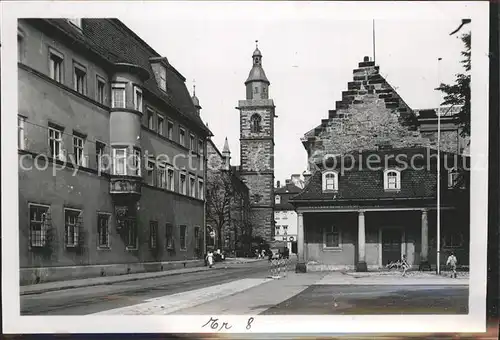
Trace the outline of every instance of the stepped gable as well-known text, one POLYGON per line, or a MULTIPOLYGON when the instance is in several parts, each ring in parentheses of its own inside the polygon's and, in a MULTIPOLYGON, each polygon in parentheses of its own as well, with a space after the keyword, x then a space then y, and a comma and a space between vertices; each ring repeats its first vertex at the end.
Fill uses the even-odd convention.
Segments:
POLYGON ((365 57, 363 62, 358 63, 358 68, 353 70, 353 81, 347 83, 347 90, 342 92, 342 100, 336 102, 335 110, 329 110, 328 117, 322 120, 320 125, 306 133, 302 139, 303 143, 313 147, 317 151, 325 153, 341 154, 353 150, 363 150, 375 147, 381 143, 390 144, 396 147, 403 147, 429 145, 429 140, 421 136, 418 130, 418 119, 414 112, 404 101, 394 89, 379 72, 379 66, 375 66, 374 62, 365 57))

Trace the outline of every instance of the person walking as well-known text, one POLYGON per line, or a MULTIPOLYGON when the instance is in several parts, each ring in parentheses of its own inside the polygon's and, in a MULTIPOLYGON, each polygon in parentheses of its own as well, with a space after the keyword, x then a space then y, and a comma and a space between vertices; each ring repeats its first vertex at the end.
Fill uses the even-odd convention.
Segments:
POLYGON ((212 268, 214 260, 214 255, 212 251, 210 250, 209 249, 207 256, 207 261, 210 269, 211 268, 212 268))
POLYGON ((406 275, 406 273, 410 266, 409 265, 407 260, 407 256, 405 255, 403 255, 402 259, 401 264, 403 271, 403 272, 402 276, 405 277, 406 275))
POLYGON ((452 275, 451 277, 457 278, 456 267, 457 263, 457 259, 453 252, 451 252, 447 260, 446 265, 450 267, 452 271, 452 275))

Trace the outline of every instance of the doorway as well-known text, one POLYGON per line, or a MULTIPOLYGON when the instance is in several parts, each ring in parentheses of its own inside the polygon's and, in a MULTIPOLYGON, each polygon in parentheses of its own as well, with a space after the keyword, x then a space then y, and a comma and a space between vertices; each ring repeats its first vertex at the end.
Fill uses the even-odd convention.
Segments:
POLYGON ((401 260, 401 255, 402 231, 398 229, 392 228, 390 229, 382 229, 382 264, 386 265, 391 262, 401 260))

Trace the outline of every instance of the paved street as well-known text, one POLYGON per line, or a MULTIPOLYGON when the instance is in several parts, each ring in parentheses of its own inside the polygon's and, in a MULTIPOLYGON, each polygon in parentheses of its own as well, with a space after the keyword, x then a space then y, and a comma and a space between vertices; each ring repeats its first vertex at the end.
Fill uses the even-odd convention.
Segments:
POLYGON ((146 299, 178 293, 225 283, 244 278, 265 278, 268 273, 267 260, 242 264, 217 264, 213 270, 169 276, 104 285, 63 290, 32 295, 25 295, 20 298, 22 315, 80 315, 89 314, 111 309, 140 303, 146 299))
POLYGON ((314 285, 292 298, 274 306, 262 313, 263 315, 290 314, 372 314, 467 314, 468 308, 468 287, 464 286, 414 286, 382 285, 378 286, 314 285))
POLYGON ((266 315, 287 314, 466 314, 468 309, 468 279, 452 279, 416 272, 410 277, 403 278, 395 272, 389 275, 345 273, 310 272, 305 274, 294 274, 292 264, 285 276, 282 271, 280 279, 270 279, 267 260, 248 263, 220 265, 213 270, 96 286, 71 289, 21 296, 21 314, 26 315, 74 315, 97 314, 111 315, 222 314, 266 315))

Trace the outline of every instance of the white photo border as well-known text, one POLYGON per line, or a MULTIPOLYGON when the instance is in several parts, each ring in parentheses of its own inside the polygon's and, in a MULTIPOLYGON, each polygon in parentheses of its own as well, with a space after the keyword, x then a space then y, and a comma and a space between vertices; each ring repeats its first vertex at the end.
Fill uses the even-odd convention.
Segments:
POLYGON ((20 1, 1 3, 1 87, 2 91, 1 144, 2 207, 4 212, 11 212, 2 214, 2 287, 3 329, 5 333, 137 333, 204 333, 212 330, 200 327, 212 316, 87 316, 84 323, 80 316, 20 316, 19 257, 11 255, 19 254, 18 201, 18 175, 16 141, 16 127, 18 87, 12 85, 17 78, 16 35, 18 18, 29 17, 40 17, 40 13, 50 13, 52 17, 113 17, 142 16, 151 20, 165 20, 163 11, 158 9, 168 7, 170 12, 175 10, 178 17, 184 16, 194 20, 203 20, 206 16, 226 18, 229 10, 233 19, 245 15, 260 17, 264 20, 274 20, 278 17, 314 16, 321 20, 331 15, 332 8, 325 10, 326 6, 335 6, 334 16, 342 21, 351 16, 357 20, 372 20, 396 19, 402 21, 423 18, 427 20, 456 20, 458 24, 462 18, 472 18, 470 28, 473 33, 472 47, 471 92, 472 98, 471 111, 475 112, 471 126, 471 158, 473 165, 471 177, 471 225, 475 229, 470 234, 470 275, 468 315, 332 315, 256 316, 249 332, 246 327, 249 316, 224 316, 225 320, 234 326, 230 330, 221 332, 250 333, 339 333, 484 332, 486 327, 487 218, 488 178, 488 106, 489 62, 488 54, 489 32, 489 2, 282 2, 247 2, 236 4, 229 2, 119 2, 20 1), (260 10, 265 5, 266 11, 260 10))

